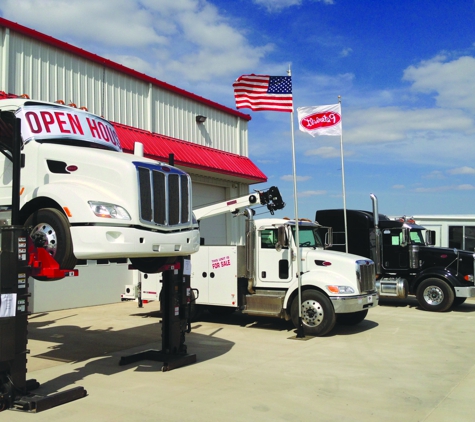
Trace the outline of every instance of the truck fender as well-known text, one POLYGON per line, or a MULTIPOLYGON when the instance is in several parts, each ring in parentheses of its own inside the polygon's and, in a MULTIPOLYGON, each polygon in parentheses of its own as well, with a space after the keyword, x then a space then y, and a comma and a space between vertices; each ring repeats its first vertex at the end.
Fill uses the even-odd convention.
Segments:
POLYGON ((443 268, 432 268, 421 272, 418 275, 410 285, 410 293, 415 294, 420 283, 426 279, 431 278, 436 278, 440 279, 444 281, 455 291, 455 286, 460 286, 461 284, 455 276, 449 271, 443 268))
MULTIPOLYGON (((330 296, 324 287, 329 284, 347 284, 346 280, 337 273, 327 273, 320 275, 315 271, 310 271, 305 273, 301 277, 301 285, 302 291, 309 289, 312 289, 320 291, 330 298, 330 296)), ((286 309, 290 306, 293 299, 298 293, 298 280, 294 280, 290 285, 286 293, 284 301, 283 308, 286 309)))

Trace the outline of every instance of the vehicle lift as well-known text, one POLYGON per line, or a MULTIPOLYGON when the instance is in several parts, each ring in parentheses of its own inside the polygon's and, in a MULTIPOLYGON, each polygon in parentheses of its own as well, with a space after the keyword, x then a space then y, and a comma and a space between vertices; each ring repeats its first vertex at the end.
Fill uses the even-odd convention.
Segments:
MULTIPOLYGON (((30 393, 41 385, 35 380, 27 380, 27 348, 28 302, 30 295, 28 277, 38 277, 43 280, 56 279, 78 275, 78 270, 60 269, 58 264, 43 247, 36 246, 24 227, 19 224, 19 211, 20 173, 25 164, 21 151, 21 122, 11 112, 0 112, 0 150, 7 153, 13 165, 11 225, 0 226, 0 412, 7 409, 29 412, 40 412, 87 396, 87 391, 81 386, 46 396, 30 393)), ((163 361, 162 372, 196 362, 196 355, 188 355, 185 343, 185 332, 191 332, 189 316, 191 300, 190 277, 190 260, 180 257, 174 264, 163 266, 163 293, 161 302, 162 316, 162 351, 151 350, 121 358, 119 365, 124 365, 143 359, 163 361)))
MULTIPOLYGON (((191 261, 189 257, 179 257, 176 262, 170 265, 165 265, 160 269, 162 273, 162 288, 160 298, 160 308, 162 315, 162 350, 151 349, 131 355, 121 357, 118 365, 125 365, 143 360, 163 361, 162 372, 167 371, 196 362, 196 354, 187 354, 187 347, 185 343, 185 333, 191 333, 191 306, 194 299, 191 287, 191 261)), ((174 166, 174 154, 169 154, 169 165, 174 166)), ((142 307, 142 301, 139 297, 139 307, 142 307)))
POLYGON ((118 365, 125 365, 143 360, 150 360, 163 362, 162 372, 168 371, 177 368, 196 362, 196 354, 187 354, 187 347, 185 344, 185 333, 191 332, 190 316, 190 312, 192 297, 192 290, 190 286, 191 262, 189 257, 181 257, 173 264, 162 267, 162 289, 160 297, 160 307, 162 314, 162 350, 157 350, 151 349, 130 355, 121 357, 118 365))

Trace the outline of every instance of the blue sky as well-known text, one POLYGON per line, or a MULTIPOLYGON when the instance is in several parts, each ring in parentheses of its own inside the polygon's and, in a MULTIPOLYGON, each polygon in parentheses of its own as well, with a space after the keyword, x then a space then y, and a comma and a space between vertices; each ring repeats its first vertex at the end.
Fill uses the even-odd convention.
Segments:
MULTIPOLYGON (((378 195, 380 212, 392 215, 439 214, 475 214, 475 1, 382 0, 117 0, 1 0, 0 16, 45 33, 227 106, 235 108, 232 84, 238 76, 249 73, 283 76, 292 67, 294 107, 335 104, 341 95, 342 111, 346 203, 348 208, 371 209, 370 192, 378 195)), ((298 130, 297 112, 294 121, 299 217, 314 218, 315 209, 342 207, 340 137, 313 137, 298 130)), ((276 215, 294 216, 290 113, 242 111, 252 116, 249 126, 250 157, 269 178, 268 182, 254 188, 278 185, 288 206, 276 215)))

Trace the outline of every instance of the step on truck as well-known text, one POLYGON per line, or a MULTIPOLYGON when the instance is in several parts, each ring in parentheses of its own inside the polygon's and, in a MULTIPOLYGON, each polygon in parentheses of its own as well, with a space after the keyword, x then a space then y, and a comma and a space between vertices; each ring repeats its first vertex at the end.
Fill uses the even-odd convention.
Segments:
MULTIPOLYGON (((348 251, 371 259, 375 262, 377 278, 376 285, 380 298, 405 298, 409 295, 415 295, 420 306, 423 310, 443 312, 464 303, 467 298, 475 297, 474 274, 475 253, 451 248, 435 247, 435 232, 428 230, 405 217, 392 219, 378 212, 378 203, 375 195, 371 194, 373 211, 346 210, 346 227, 348 242, 348 251)), ((315 219, 321 224, 333 228, 333 243, 330 249, 342 252, 346 251, 345 230, 345 218, 343 209, 317 210, 315 219)))
MULTIPOLYGON (((194 305, 196 311, 207 309, 214 314, 240 311, 245 314, 281 318, 292 321, 295 327, 299 326, 301 314, 304 333, 313 336, 322 336, 328 334, 338 322, 345 324, 356 324, 364 320, 370 308, 379 304, 375 284, 375 268, 372 260, 364 257, 325 250, 320 234, 321 227, 313 222, 274 218, 254 219, 252 207, 263 203, 256 199, 258 195, 253 194, 239 198, 231 206, 227 205, 230 201, 193 210, 197 220, 230 211, 237 217, 242 216, 246 218, 245 245, 214 246, 210 245, 201 246, 198 252, 191 257, 191 287, 199 292, 194 305), (301 313, 299 310, 297 248, 300 248, 301 266, 301 313), (294 242, 297 226, 299 230, 299 246, 294 242)), ((272 186, 265 197, 273 202, 267 206, 271 212, 284 206, 277 188, 272 186)))
POLYGON ((199 249, 199 228, 192 215, 191 180, 188 174, 168 164, 136 155, 123 153, 117 133, 110 122, 85 110, 62 104, 45 102, 0 93, 0 167, 2 175, 0 181, 0 224, 10 224, 12 177, 12 147, 9 143, 14 117, 21 120, 23 167, 21 171, 20 204, 20 224, 25 226, 35 246, 45 248, 62 268, 73 269, 78 259, 129 259, 134 267, 142 272, 154 273, 180 256, 190 255, 199 249))

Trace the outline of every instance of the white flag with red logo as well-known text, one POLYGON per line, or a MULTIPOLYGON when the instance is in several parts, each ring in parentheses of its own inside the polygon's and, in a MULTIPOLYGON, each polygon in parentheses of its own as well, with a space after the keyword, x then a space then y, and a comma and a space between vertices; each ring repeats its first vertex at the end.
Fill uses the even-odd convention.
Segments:
POLYGON ((300 107, 297 109, 298 113, 299 127, 301 131, 306 132, 313 136, 320 135, 336 136, 342 134, 341 111, 341 106, 339 102, 338 104, 331 105, 304 107, 300 107))

